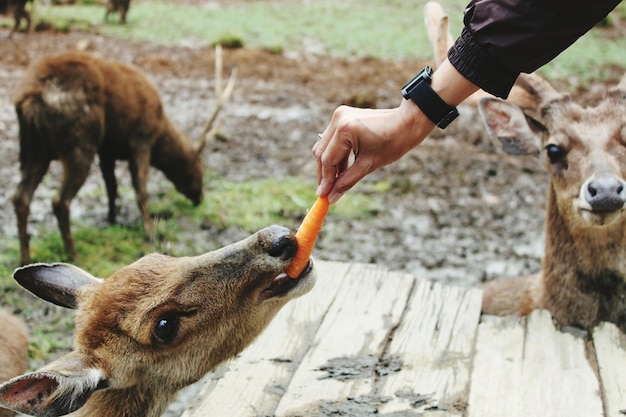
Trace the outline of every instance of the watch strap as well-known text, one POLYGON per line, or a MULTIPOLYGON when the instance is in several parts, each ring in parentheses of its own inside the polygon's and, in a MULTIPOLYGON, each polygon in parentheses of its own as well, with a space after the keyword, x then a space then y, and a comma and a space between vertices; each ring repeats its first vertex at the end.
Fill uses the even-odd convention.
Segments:
POLYGON ((402 92, 404 97, 413 101, 432 122, 442 129, 448 126, 459 114, 456 107, 450 106, 434 91, 430 85, 430 74, 426 69, 415 78, 417 82, 408 84, 402 92))

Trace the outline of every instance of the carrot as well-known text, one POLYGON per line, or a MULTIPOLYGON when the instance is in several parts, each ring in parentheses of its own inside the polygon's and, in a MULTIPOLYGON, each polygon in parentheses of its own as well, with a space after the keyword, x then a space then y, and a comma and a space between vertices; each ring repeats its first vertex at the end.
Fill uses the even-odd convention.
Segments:
POLYGON ((325 218, 328 212, 330 204, 327 197, 319 197, 304 218, 299 228, 296 233, 296 240, 298 244, 298 250, 291 264, 286 268, 285 273, 292 278, 297 278, 302 272, 307 265, 318 235, 322 227, 325 218))

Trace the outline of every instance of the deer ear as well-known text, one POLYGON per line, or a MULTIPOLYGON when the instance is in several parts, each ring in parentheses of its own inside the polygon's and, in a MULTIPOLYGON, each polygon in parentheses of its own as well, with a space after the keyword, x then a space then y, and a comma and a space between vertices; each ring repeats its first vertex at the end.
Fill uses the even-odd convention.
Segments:
POLYGON ((102 280, 93 276, 80 268, 69 264, 61 263, 53 264, 34 264, 22 267, 15 270, 13 276, 16 281, 23 287, 42 299, 64 307, 75 309, 78 305, 77 296, 80 288, 90 285, 100 285, 102 280))
POLYGON ((506 153, 513 155, 528 155, 539 156, 542 145, 542 133, 545 129, 540 123, 535 120, 530 118, 516 105, 500 99, 494 98, 482 98, 478 104, 479 112, 490 136, 494 139, 498 139, 506 153))
POLYGON ((98 369, 85 366, 84 362, 71 353, 53 362, 44 369, 14 378, 0 386, 0 406, 22 413, 39 417, 54 417, 68 414, 82 407, 94 391, 108 387, 108 383, 103 372, 98 369))

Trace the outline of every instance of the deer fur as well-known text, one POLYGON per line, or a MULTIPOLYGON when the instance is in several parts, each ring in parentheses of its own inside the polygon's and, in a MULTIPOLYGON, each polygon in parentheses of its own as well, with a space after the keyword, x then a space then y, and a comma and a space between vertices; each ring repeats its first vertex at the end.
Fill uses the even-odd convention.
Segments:
POLYGON ((11 15, 14 19, 15 23, 13 27, 10 32, 8 37, 11 38, 14 33, 19 30, 19 27, 22 20, 25 20, 27 24, 25 30, 27 33, 30 29, 31 24, 31 20, 30 13, 26 9, 26 3, 33 0, 0 0, 0 13, 2 14, 11 15))
MULTIPOLYGON (((111 224, 116 222, 115 200, 117 196, 117 184, 114 172, 115 160, 127 160, 146 235, 152 238, 152 222, 147 206, 148 195, 146 186, 151 166, 161 170, 180 192, 197 205, 202 200, 204 165, 201 154, 210 126, 206 125, 202 135, 196 142, 192 141, 173 124, 165 112, 157 90, 136 67, 125 63, 101 59, 87 53, 73 51, 40 58, 32 63, 17 86, 13 99, 19 123, 21 179, 13 198, 17 218, 22 265, 31 262, 27 226, 30 204, 34 191, 46 173, 51 161, 58 159, 62 162, 64 173, 60 188, 52 204, 68 257, 72 261, 77 256, 70 228, 70 203, 87 178, 92 162, 97 154, 108 197, 108 219, 111 224)), ((233 74, 212 116, 212 120, 232 91, 234 83, 233 74)), ((216 67, 221 64, 220 56, 216 51, 216 67)))
POLYGON ((609 91, 604 99, 592 107, 583 107, 573 101, 569 95, 557 92, 544 79, 532 74, 521 79, 527 91, 537 98, 540 104, 537 112, 539 119, 532 118, 514 104, 494 98, 482 99, 479 104, 479 109, 490 135, 500 141, 507 153, 518 155, 531 155, 540 158, 550 175, 546 209, 545 248, 540 273, 531 276, 492 281, 485 285, 483 311, 488 314, 526 314, 535 309, 548 309, 559 324, 590 328, 602 321, 610 321, 626 332, 626 216, 624 204, 626 199, 626 74, 618 86, 609 91))
MULTIPOLYGON (((2 332, 0 332, 0 383, 4 382, 25 372, 28 364, 28 333, 24 324, 19 318, 0 309, 0 322, 2 325, 2 332)), ((9 417, 14 415, 14 412, 0 407, 0 417, 9 417)))
POLYGON ((120 23, 125 25, 126 21, 126 16, 130 6, 130 0, 108 0, 106 4, 106 11, 104 19, 105 23, 107 21, 110 14, 112 13, 119 12, 120 16, 120 23))
POLYGON ((50 417, 73 413, 75 417, 99 416, 156 417, 161 415, 178 390, 198 380, 204 375, 248 346, 287 302, 308 292, 315 283, 315 270, 312 262, 297 279, 288 278, 283 271, 292 261, 297 250, 295 235, 285 228, 272 225, 239 242, 199 256, 178 258, 157 254, 148 255, 101 280, 71 264, 35 264, 17 269, 13 277, 23 286, 42 298, 63 306, 77 309, 73 351, 39 370, 15 378, 0 386, 0 406, 35 416, 50 417))

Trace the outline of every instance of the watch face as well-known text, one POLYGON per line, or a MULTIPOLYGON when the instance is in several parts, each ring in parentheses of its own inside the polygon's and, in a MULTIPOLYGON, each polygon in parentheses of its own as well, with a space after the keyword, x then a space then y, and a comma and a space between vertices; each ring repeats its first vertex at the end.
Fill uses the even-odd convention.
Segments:
POLYGON ((420 82, 426 81, 429 85, 430 83, 433 71, 428 65, 422 71, 415 76, 402 87, 401 93, 404 98, 409 99, 412 91, 420 82))

